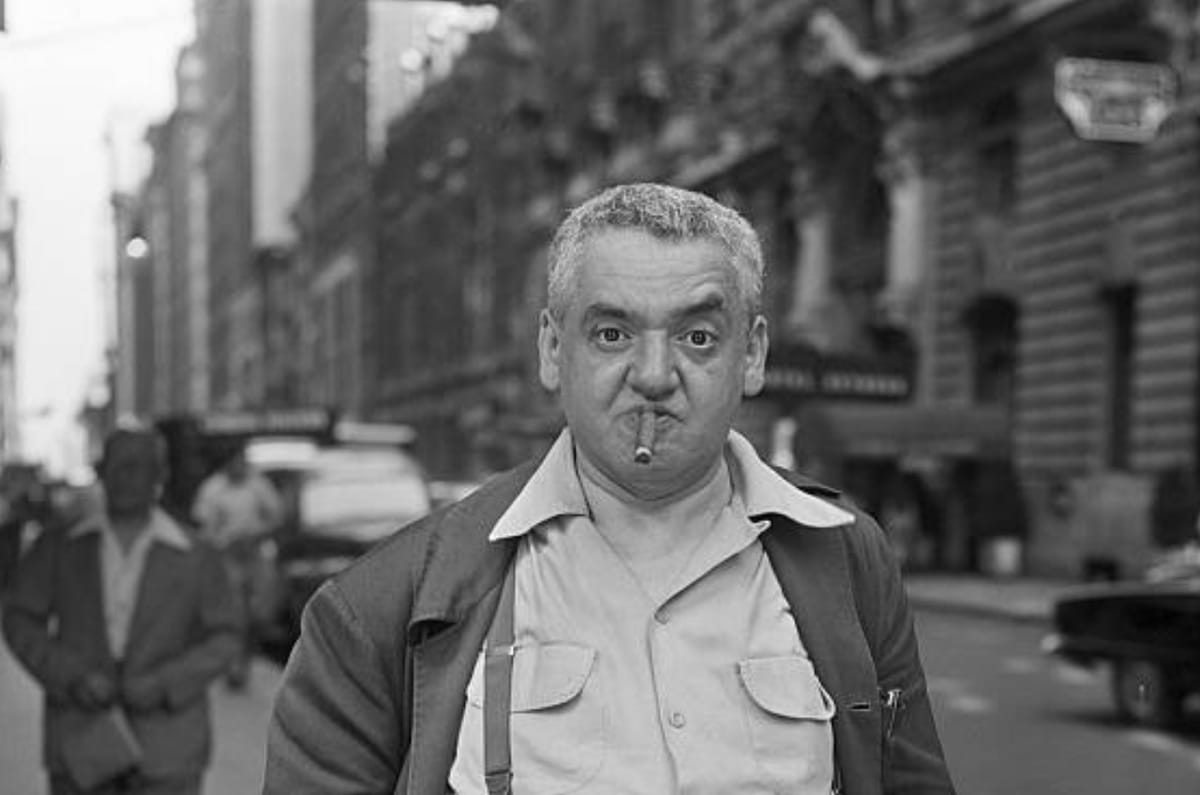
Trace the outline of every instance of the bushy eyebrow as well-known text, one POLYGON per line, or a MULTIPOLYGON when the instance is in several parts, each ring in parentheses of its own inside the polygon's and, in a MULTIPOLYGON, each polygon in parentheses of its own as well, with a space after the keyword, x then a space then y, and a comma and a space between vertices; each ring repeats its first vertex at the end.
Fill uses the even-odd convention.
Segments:
MULTIPOLYGON (((701 316, 708 314, 719 313, 725 309, 727 305, 726 299, 720 295, 712 295, 672 312, 672 320, 701 316)), ((597 320, 606 319, 626 321, 632 318, 634 313, 622 307, 601 301, 590 305, 585 309, 582 319, 583 325, 587 326, 597 320)))

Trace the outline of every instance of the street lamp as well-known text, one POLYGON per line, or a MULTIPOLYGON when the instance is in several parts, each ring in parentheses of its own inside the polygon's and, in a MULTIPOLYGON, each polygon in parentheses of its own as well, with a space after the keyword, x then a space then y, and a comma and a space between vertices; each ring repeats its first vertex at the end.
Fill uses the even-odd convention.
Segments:
POLYGON ((147 256, 149 252, 149 245, 145 238, 140 236, 135 236, 128 240, 125 247, 125 252, 127 256, 133 259, 141 259, 147 256))

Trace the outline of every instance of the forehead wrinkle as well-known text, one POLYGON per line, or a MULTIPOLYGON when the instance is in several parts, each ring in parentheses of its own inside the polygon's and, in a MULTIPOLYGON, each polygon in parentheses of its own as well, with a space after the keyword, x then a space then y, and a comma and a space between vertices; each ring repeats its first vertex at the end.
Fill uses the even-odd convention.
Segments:
MULTIPOLYGON (((724 295, 714 293, 683 306, 670 309, 667 316, 669 321, 673 322, 678 320, 710 314, 720 314, 730 305, 724 295)), ((597 319, 606 318, 625 321, 644 317, 645 312, 620 306, 607 301, 596 301, 586 307, 582 315, 582 323, 587 324, 597 319)))

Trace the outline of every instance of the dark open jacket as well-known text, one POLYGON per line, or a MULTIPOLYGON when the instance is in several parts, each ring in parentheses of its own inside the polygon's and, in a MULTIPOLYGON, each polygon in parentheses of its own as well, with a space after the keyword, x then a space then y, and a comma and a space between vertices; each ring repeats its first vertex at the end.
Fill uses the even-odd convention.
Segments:
MULTIPOLYGON (((515 542, 490 543, 486 536, 536 468, 532 463, 494 479, 466 499, 407 528, 319 589, 304 612, 301 637, 288 663, 270 729, 264 793, 445 795, 464 707, 467 682, 497 606, 502 579, 516 549, 515 542)), ((953 793, 930 708, 911 617, 897 566, 880 527, 831 489, 787 475, 801 489, 836 502, 857 516, 853 525, 800 532, 779 516, 761 538, 821 681, 838 705, 833 724, 836 762, 845 795, 927 795, 953 793), (883 693, 900 690, 899 704, 888 709, 883 693)))
MULTIPOLYGON (((186 551, 156 541, 148 551, 123 661, 125 675, 151 679, 161 691, 161 706, 129 715, 144 754, 141 771, 151 778, 173 778, 200 775, 210 760, 212 742, 207 688, 237 654, 239 615, 217 551, 196 540, 186 551)), ((66 772, 64 751, 88 720, 88 716, 67 695, 72 682, 85 673, 98 670, 116 678, 117 664, 109 645, 104 614, 99 534, 76 535, 64 528, 44 531, 18 568, 4 608, 3 629, 12 652, 44 689, 44 761, 51 775, 66 772)))

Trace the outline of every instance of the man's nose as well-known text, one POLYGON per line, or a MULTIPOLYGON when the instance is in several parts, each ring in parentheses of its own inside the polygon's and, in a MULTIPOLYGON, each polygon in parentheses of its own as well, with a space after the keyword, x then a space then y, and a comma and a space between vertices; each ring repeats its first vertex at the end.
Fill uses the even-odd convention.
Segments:
POLYGON ((659 399, 674 390, 678 384, 678 377, 674 360, 674 354, 666 335, 653 334, 642 336, 634 348, 634 360, 631 367, 630 384, 637 392, 651 399, 659 399))

